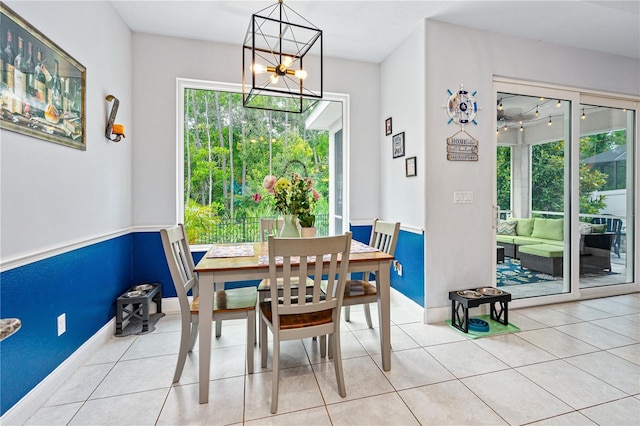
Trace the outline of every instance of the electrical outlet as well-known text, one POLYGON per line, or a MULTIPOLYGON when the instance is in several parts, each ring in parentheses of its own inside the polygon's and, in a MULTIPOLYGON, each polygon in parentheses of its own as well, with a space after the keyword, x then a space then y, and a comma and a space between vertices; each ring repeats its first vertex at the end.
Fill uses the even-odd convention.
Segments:
POLYGON ((402 265, 399 261, 395 260, 393 262, 393 270, 397 272, 399 276, 401 276, 403 275, 402 270, 402 265))
POLYGON ((66 313, 65 315, 64 313, 57 317, 57 324, 58 336, 60 336, 64 333, 66 332, 66 313))

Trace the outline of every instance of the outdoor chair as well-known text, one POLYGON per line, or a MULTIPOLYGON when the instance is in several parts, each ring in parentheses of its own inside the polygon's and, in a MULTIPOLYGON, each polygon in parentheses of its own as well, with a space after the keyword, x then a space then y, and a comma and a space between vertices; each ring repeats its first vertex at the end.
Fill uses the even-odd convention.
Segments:
POLYGON ((600 217, 594 217, 591 222, 593 224, 606 224, 606 232, 610 232, 615 234, 613 240, 612 247, 615 254, 620 258, 620 243, 622 231, 622 220, 618 218, 600 217))

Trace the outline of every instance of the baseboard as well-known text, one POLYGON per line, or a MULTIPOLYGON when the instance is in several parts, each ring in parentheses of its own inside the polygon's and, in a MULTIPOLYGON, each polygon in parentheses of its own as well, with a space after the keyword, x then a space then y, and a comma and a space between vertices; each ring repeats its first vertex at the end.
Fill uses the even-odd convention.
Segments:
POLYGON ((59 388, 64 382, 68 378, 80 367, 85 363, 87 359, 109 339, 113 335, 115 327, 115 318, 113 318, 80 347, 26 395, 21 399, 0 418, 0 424, 5 425, 20 425, 25 423, 59 388))

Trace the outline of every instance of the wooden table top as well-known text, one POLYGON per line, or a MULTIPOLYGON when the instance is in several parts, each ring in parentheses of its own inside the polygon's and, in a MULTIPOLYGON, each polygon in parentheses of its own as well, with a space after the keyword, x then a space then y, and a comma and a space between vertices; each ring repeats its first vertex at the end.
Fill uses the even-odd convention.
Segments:
MULTIPOLYGON (((253 256, 227 257, 207 257, 211 249, 205 255, 198 263, 195 268, 196 272, 228 271, 235 270, 268 270, 268 263, 260 262, 260 257, 268 256, 268 242, 255 242, 253 243, 245 243, 217 244, 213 246, 228 246, 249 245, 253 246, 253 256)), ((367 245, 356 241, 352 241, 352 251, 350 254, 350 263, 368 262, 375 261, 392 261, 394 257, 386 253, 378 251, 358 252, 359 245, 368 247, 367 245)))

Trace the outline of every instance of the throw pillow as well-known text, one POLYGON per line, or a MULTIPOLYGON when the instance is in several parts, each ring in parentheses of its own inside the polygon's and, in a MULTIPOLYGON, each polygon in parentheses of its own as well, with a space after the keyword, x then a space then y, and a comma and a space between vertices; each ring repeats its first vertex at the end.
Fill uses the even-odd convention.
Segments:
POLYGON ((579 225, 579 230, 580 234, 584 235, 585 234, 591 234, 592 232, 592 224, 583 222, 580 222, 579 225))
POLYGON ((559 241, 563 241, 563 219, 546 219, 536 218, 531 236, 535 238, 547 239, 559 241))
POLYGON ((517 223, 513 221, 501 220, 500 221, 498 227, 498 234, 501 235, 511 235, 515 236, 516 234, 516 227, 517 223))
POLYGON ((515 219, 517 223, 516 230, 518 236, 530 237, 532 233, 534 225, 534 218, 527 219, 523 218, 515 219))
POLYGON ((604 233, 606 230, 606 224, 592 224, 592 233, 604 233))

